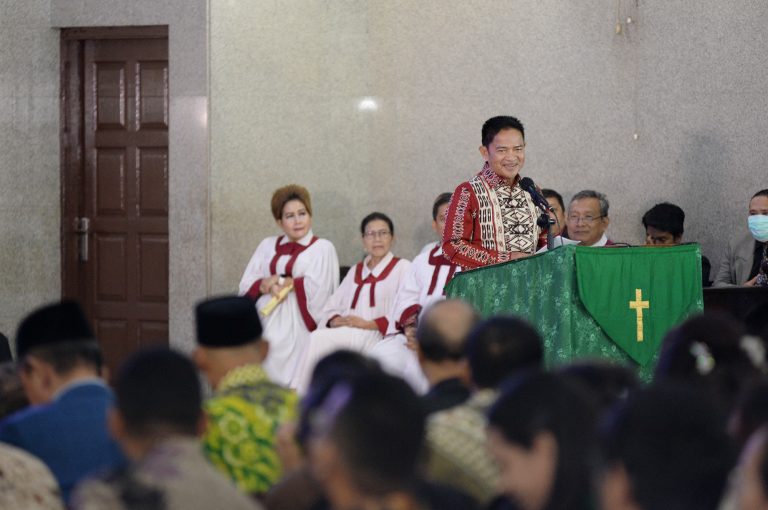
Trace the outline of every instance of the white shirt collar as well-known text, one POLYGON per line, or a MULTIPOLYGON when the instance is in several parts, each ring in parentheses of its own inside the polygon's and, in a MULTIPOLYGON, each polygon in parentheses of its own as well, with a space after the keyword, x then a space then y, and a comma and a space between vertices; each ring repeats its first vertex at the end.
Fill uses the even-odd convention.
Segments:
POLYGON ((606 246, 608 239, 607 235, 604 233, 602 236, 595 244, 591 245, 593 247, 602 247, 606 246))
MULTIPOLYGON (((310 229, 307 234, 297 241, 297 243, 307 247, 313 237, 313 233, 311 229, 310 229)), ((281 245, 291 242, 290 238, 285 234, 282 241, 280 244, 281 245)))
POLYGON ((368 262, 372 256, 367 255, 363 261, 363 272, 362 277, 365 278, 370 274, 373 274, 374 277, 378 277, 392 260, 394 256, 390 250, 385 256, 371 271, 368 267, 368 262))

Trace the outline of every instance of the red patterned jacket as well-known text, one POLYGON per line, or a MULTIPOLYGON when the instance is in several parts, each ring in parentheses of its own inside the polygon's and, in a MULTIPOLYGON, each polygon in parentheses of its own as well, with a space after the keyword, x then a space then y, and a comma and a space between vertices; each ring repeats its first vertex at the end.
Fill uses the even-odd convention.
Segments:
POLYGON ((540 213, 529 194, 519 186, 519 176, 511 184, 493 172, 487 163, 482 170, 470 180, 459 185, 453 193, 447 215, 442 244, 443 253, 448 260, 466 269, 470 269, 508 261, 513 253, 535 253, 537 247, 546 245, 546 229, 542 229, 535 223, 540 213))

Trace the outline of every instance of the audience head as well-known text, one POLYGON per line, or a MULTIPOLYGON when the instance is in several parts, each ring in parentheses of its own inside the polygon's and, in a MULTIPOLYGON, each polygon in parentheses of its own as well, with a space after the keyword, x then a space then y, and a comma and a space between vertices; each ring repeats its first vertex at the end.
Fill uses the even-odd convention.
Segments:
POLYGON ((86 318, 80 306, 72 301, 63 301, 43 306, 32 312, 21 322, 16 335, 16 341, 21 381, 30 404, 38 404, 50 401, 58 389, 73 380, 100 375, 102 364, 101 352, 86 318))
POLYGON ((736 493, 737 507, 741 510, 763 510, 768 508, 768 457, 766 453, 768 449, 768 428, 762 426, 749 440, 742 454, 739 462, 740 468, 736 493))
POLYGON ((429 381, 433 385, 442 380, 450 378, 469 379, 469 371, 465 355, 468 332, 480 321, 480 316, 472 306, 460 300, 452 300, 437 301, 422 313, 416 332, 417 345, 419 361, 429 381))
POLYGON ((4 334, 0 333, 0 363, 8 362, 13 361, 13 357, 11 351, 9 341, 7 337, 4 334))
POLYGON ((245 364, 262 362, 267 357, 269 345, 262 337, 262 326, 253 301, 247 297, 235 296, 223 296, 204 300, 196 305, 197 346, 193 355, 196 364, 205 375, 211 385, 216 387, 223 376, 232 369, 245 364))
POLYGON ((607 410, 623 400, 640 385, 635 370, 628 367, 602 360, 591 360, 589 361, 577 361, 559 368, 558 371, 565 379, 577 381, 589 390, 590 394, 594 396, 602 411, 607 410))
POLYGON ((312 209, 310 195, 307 189, 298 185, 289 185, 277 189, 273 194, 271 202, 271 207, 272 213, 278 225, 284 232, 290 241, 296 242, 306 236, 311 228, 311 223, 312 209))
POLYGON ((508 497, 518 503, 523 510, 587 509, 590 501, 590 480, 595 451, 595 434, 596 406, 583 388, 556 374, 530 372, 511 380, 503 386, 502 393, 488 413, 488 448, 500 468, 499 489, 508 497))
POLYGON ((750 201, 749 208, 748 226, 753 237, 760 242, 768 242, 768 189, 763 189, 754 194, 750 201))
POLYGON ((391 250, 394 239, 394 225, 392 221, 386 214, 379 212, 373 212, 366 216, 361 222, 360 229, 363 240, 363 244, 367 254, 379 259, 387 255, 391 250))
POLYGON ((760 341, 751 337, 743 337, 742 325, 726 317, 711 314, 695 316, 669 331, 663 340, 661 352, 656 369, 655 379, 659 381, 672 381, 691 386, 707 394, 711 400, 717 404, 724 413, 730 412, 739 394, 749 385, 759 377, 765 362, 765 349, 760 341))
POLYGON ((338 510, 348 510, 365 507, 372 501, 383 505, 392 494, 411 492, 416 474, 418 461, 424 438, 425 420, 420 401, 408 385, 400 379, 383 373, 371 373, 351 380, 338 382, 330 389, 317 410, 313 413, 309 455, 312 472, 322 485, 333 507, 338 510))
POLYGON ((495 316, 479 323, 468 333, 466 352, 474 385, 479 388, 497 388, 504 379, 524 370, 541 368, 543 364, 543 348, 541 339, 537 331, 524 320, 511 316, 495 316))
MULTIPOLYGON (((196 436, 202 429, 201 407, 202 403, 200 384, 195 366, 185 356, 167 349, 154 349, 137 352, 123 364, 118 373, 115 384, 115 412, 111 415, 110 424, 114 435, 125 447, 128 441, 150 442, 172 436, 196 436)), ((126 453, 130 456, 135 453, 126 447, 126 453)))
POLYGON ((574 195, 569 204, 567 218, 568 236, 573 240, 580 241, 582 246, 591 246, 598 242, 606 232, 610 222, 608 215, 609 203, 605 194, 592 190, 583 190, 574 195))
POLYGON ((681 242, 684 231, 685 212, 678 206, 667 202, 657 204, 646 212, 642 218, 642 223, 646 232, 646 244, 651 245, 675 245, 681 242))
POLYGON ((720 413, 704 396, 687 388, 669 384, 639 390, 613 412, 605 422, 602 433, 603 465, 601 480, 601 497, 603 510, 622 510, 626 509, 715 510, 719 505, 734 456, 720 413))
POLYGON ((566 230, 565 209, 564 202, 562 196, 555 190, 546 188, 541 190, 542 194, 546 199, 552 209, 549 213, 551 218, 555 219, 555 223, 551 226, 553 236, 561 235, 566 230))
POLYGON ((432 211, 432 219, 433 217, 432 227, 439 238, 442 238, 444 228, 446 220, 447 211, 452 195, 449 191, 438 195, 433 204, 432 211))
POLYGON ((369 374, 382 372, 380 365, 377 361, 354 351, 341 349, 327 355, 319 360, 313 370, 307 395, 301 401, 301 410, 296 438, 300 446, 305 447, 311 430, 310 418, 316 409, 322 404, 328 393, 337 383, 354 379, 369 374))
POLYGON ((509 116, 498 116, 487 120, 482 127, 482 144, 479 149, 482 156, 488 163, 491 170, 500 177, 509 181, 514 181, 518 176, 524 165, 525 159, 525 151, 524 128, 521 122, 517 118, 509 116))

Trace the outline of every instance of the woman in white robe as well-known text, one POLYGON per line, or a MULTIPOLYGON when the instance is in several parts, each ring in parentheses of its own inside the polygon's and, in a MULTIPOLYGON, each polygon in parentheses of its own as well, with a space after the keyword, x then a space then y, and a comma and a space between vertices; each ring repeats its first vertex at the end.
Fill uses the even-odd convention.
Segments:
POLYGON ((305 352, 299 370, 297 389, 301 395, 306 392, 315 364, 326 355, 340 349, 348 349, 366 354, 381 340, 389 327, 389 318, 396 293, 410 266, 409 261, 395 257, 391 251, 394 238, 394 227, 392 221, 383 213, 371 213, 362 221, 361 228, 363 244, 367 254, 364 260, 352 267, 325 307, 319 328, 311 334, 308 348, 305 352))
POLYGON ((272 212, 278 225, 283 231, 284 235, 268 237, 260 243, 246 268, 239 286, 239 293, 256 300, 256 307, 261 313, 270 301, 278 298, 285 289, 290 289, 281 302, 267 315, 260 313, 264 331, 263 336, 269 343, 269 351, 263 366, 269 376, 275 383, 294 387, 298 364, 309 340, 310 333, 316 329, 324 305, 336 289, 339 281, 339 262, 334 246, 328 240, 316 238, 311 230, 312 214, 309 192, 301 186, 291 185, 276 190, 272 198, 272 212))
MULTIPOLYGON (((369 352, 369 356, 377 360, 387 372, 405 379, 419 394, 428 391, 428 383, 422 371, 416 354, 415 335, 416 324, 419 314, 433 303, 445 299, 444 286, 461 270, 460 266, 452 264, 443 256, 440 241, 427 244, 414 259, 407 275, 400 286, 389 320, 389 328, 384 338, 369 352)), ((441 239, 451 193, 442 193, 434 202, 432 212, 433 217, 432 228, 441 239)))

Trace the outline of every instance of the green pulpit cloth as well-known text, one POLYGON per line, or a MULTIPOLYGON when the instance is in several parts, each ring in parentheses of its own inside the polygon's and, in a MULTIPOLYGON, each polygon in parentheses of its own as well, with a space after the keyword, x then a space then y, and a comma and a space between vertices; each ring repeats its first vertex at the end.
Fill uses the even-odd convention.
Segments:
POLYGON ((523 317, 537 327, 544 341, 547 366, 552 366, 581 358, 601 358, 636 366, 642 379, 650 380, 658 357, 659 347, 665 333, 690 315, 703 310, 700 247, 694 243, 672 247, 593 248, 570 245, 524 259, 463 272, 456 275, 446 288, 447 297, 463 299, 477 308, 483 316, 513 314, 523 317))

